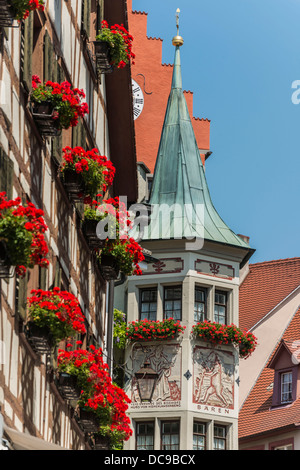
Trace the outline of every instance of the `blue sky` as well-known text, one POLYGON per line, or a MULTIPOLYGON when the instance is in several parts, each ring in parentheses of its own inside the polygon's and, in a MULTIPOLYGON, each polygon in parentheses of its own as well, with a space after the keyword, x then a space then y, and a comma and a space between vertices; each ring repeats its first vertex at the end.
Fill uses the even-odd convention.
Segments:
POLYGON ((148 12, 148 36, 163 38, 163 63, 173 63, 174 51, 171 41, 176 32, 175 15, 176 9, 180 8, 180 33, 185 40, 181 50, 183 88, 194 92, 194 116, 211 119, 211 156, 206 163, 206 174, 213 202, 220 215, 233 231, 249 236, 251 246, 257 250, 251 259, 252 263, 267 260, 300 256, 300 104, 292 103, 292 94, 298 91, 292 88, 293 81, 300 80, 300 0, 151 0, 133 0, 133 10, 148 12))

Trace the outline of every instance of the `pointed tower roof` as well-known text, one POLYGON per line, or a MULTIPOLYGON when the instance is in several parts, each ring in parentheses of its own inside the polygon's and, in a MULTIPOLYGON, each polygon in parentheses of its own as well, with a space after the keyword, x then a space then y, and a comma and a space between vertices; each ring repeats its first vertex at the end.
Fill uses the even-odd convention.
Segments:
POLYGON ((220 243, 249 249, 249 245, 229 228, 221 218, 212 203, 200 155, 182 87, 182 81, 180 57, 180 48, 184 41, 178 34, 172 39, 175 47, 175 56, 171 89, 168 101, 154 173, 151 194, 149 203, 153 208, 149 224, 144 230, 143 240, 181 239, 195 237, 220 243), (173 212, 170 212, 169 208, 173 208, 173 212))

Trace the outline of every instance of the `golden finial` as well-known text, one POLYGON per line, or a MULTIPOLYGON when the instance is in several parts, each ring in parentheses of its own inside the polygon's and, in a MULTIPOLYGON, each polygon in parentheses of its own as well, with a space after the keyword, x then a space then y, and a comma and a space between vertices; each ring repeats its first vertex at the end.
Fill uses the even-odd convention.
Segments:
POLYGON ((179 7, 176 11, 176 20, 177 34, 172 40, 172 44, 175 46, 182 46, 184 41, 183 42, 183 38, 179 35, 179 15, 180 11, 179 7))

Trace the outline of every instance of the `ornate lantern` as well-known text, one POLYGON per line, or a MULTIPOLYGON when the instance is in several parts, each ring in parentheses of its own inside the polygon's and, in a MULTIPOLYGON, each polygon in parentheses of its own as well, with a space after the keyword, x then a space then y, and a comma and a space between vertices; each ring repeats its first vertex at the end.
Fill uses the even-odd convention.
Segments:
POLYGON ((153 370, 150 366, 150 361, 145 361, 144 365, 139 371, 135 373, 135 377, 137 381, 138 389, 141 401, 144 402, 151 402, 153 394, 158 378, 158 373, 153 370))

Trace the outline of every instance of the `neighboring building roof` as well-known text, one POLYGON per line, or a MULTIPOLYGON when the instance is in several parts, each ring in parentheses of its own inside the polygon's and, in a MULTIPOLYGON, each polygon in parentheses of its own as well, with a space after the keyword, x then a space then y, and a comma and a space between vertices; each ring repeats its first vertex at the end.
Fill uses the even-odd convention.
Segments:
MULTIPOLYGON (((299 426, 300 420, 300 396, 291 404, 276 408, 271 409, 273 392, 274 370, 268 367, 281 344, 281 339, 276 345, 270 360, 261 373, 249 395, 242 407, 239 416, 239 439, 250 437, 258 437, 264 433, 272 431, 282 431, 299 426)), ((282 338, 293 352, 299 343, 300 337, 300 308, 294 316, 284 333, 282 338)))
POLYGON ((176 46, 171 90, 168 101, 155 168, 150 199, 149 203, 155 207, 151 217, 149 225, 145 230, 144 240, 151 240, 196 237, 207 240, 250 250, 249 245, 229 228, 220 217, 213 204, 210 195, 200 155, 182 87, 180 56, 180 47, 176 46), (173 206, 179 210, 169 218, 170 224, 162 209, 165 205, 166 211, 173 206), (155 209, 159 209, 159 214, 155 209))
POLYGON ((300 285, 300 258, 288 258, 253 264, 249 266, 250 271, 240 288, 239 307, 239 326, 243 329, 250 329, 269 312, 282 301, 295 289, 300 285))

